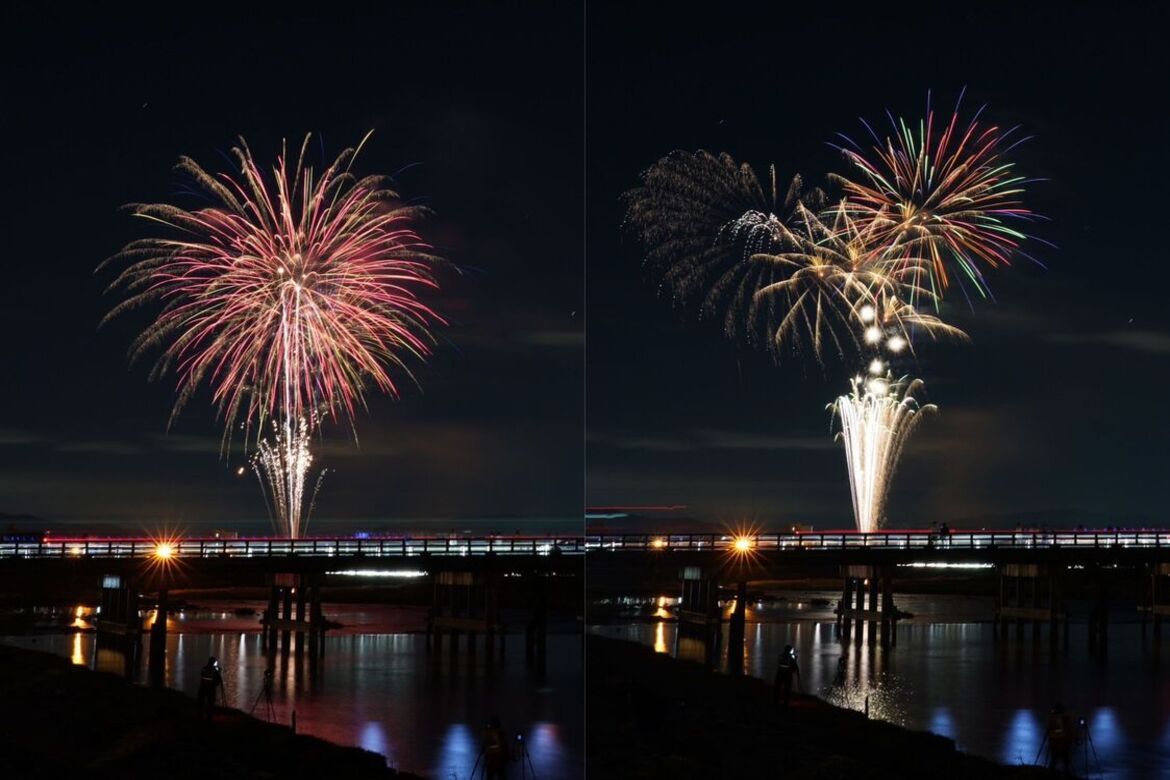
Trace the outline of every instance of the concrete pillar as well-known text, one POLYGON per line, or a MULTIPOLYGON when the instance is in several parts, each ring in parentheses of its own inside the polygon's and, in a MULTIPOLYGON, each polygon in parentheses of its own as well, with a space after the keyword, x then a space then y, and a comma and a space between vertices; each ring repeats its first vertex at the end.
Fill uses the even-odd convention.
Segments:
POLYGON ((872 567, 869 580, 870 584, 870 589, 868 610, 869 614, 868 618, 868 644, 876 644, 877 635, 878 607, 880 588, 880 583, 876 566, 872 567))
POLYGON ((883 574, 882 581, 882 605, 881 642, 882 646, 890 646, 896 643, 896 610, 894 604, 891 577, 887 574, 883 574))
POLYGON ((737 584, 737 594, 735 608, 730 618, 727 661, 728 673, 732 675, 741 675, 743 671, 744 648, 746 621, 747 582, 741 579, 737 584))

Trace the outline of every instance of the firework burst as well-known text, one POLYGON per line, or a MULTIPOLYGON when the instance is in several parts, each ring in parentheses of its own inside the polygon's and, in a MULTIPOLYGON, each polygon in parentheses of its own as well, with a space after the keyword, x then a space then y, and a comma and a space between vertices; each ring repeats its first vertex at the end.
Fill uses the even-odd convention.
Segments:
POLYGON ((179 378, 175 414, 203 382, 207 382, 229 428, 241 416, 251 428, 274 416, 291 421, 307 418, 310 408, 352 419, 369 384, 395 397, 399 387, 385 366, 393 366, 410 375, 403 356, 426 357, 432 342, 426 327, 441 320, 418 296, 437 288, 432 273, 437 260, 412 227, 421 210, 401 203, 382 176, 355 179, 349 168, 357 151, 347 149, 317 177, 304 163, 305 145, 293 166, 285 152, 278 157, 270 178, 264 176, 245 143, 233 149, 240 174, 212 176, 187 157, 176 168, 189 176, 215 204, 192 212, 167 204, 134 204, 133 214, 174 231, 175 237, 134 240, 108 262, 129 263, 110 287, 128 295, 105 319, 146 303, 162 303, 162 311, 130 348, 134 359, 162 345, 153 377, 173 369, 179 378))
POLYGON ((643 174, 641 186, 625 194, 626 224, 646 248, 645 265, 656 278, 660 292, 667 292, 678 306, 697 307, 701 317, 719 319, 727 336, 765 344, 783 312, 775 306, 775 299, 755 299, 754 290, 777 281, 782 270, 768 264, 751 262, 751 256, 778 250, 788 230, 786 224, 801 202, 818 207, 824 198, 818 189, 804 192, 801 177, 794 177, 785 190, 780 189, 774 167, 769 170, 769 187, 765 190, 750 165, 738 164, 727 154, 715 155, 701 150, 693 153, 677 151, 657 161, 643 174))
POLYGON ((853 356, 884 343, 910 345, 919 333, 933 338, 965 339, 964 332, 920 311, 909 301, 932 297, 931 291, 920 286, 926 262, 904 258, 892 262, 884 246, 874 240, 869 227, 852 219, 844 202, 835 208, 818 214, 797 203, 792 229, 786 227, 779 243, 785 249, 774 254, 755 254, 750 261, 773 266, 776 280, 755 290, 754 299, 782 298, 779 308, 786 313, 776 323, 770 343, 775 351, 810 352, 823 364, 829 346, 841 357, 853 356))
POLYGON ((193 211, 166 204, 133 204, 133 214, 169 232, 169 237, 134 240, 106 262, 125 266, 110 288, 126 295, 105 319, 145 304, 161 304, 161 312, 131 346, 132 359, 161 347, 151 378, 174 372, 179 383, 172 419, 201 385, 208 384, 225 424, 225 445, 237 422, 259 436, 270 420, 276 428, 274 440, 260 443, 258 473, 266 471, 268 485, 282 488, 273 504, 293 536, 302 528, 303 489, 313 422, 324 417, 342 418, 351 425, 369 387, 397 397, 399 388, 390 368, 411 377, 406 358, 426 358, 432 342, 428 327, 443 321, 420 298, 438 288, 432 273, 439 261, 413 228, 421 209, 402 202, 383 176, 355 177, 350 168, 359 149, 346 149, 318 175, 305 161, 307 136, 294 162, 284 148, 266 177, 243 140, 233 150, 239 171, 214 176, 185 156, 177 165, 211 204, 193 211))
POLYGON ((1008 266, 1027 235, 1015 226, 1038 218, 1021 201, 1028 179, 1018 174, 1004 155, 1025 139, 1014 139, 1015 130, 979 122, 980 111, 968 122, 961 121, 957 105, 950 118, 938 121, 929 105, 924 119, 915 124, 889 116, 893 134, 882 136, 868 123, 863 122, 873 142, 868 148, 841 134, 846 145, 837 147, 854 169, 854 175, 832 177, 843 187, 851 212, 886 248, 890 257, 929 261, 925 281, 936 300, 944 294, 956 270, 983 297, 989 293, 982 269, 1008 266))
POLYGON ((856 524, 859 531, 870 532, 877 530, 885 521, 884 511, 889 488, 906 441, 919 422, 921 413, 936 411, 933 405, 920 406, 913 396, 924 386, 919 379, 907 383, 906 377, 893 382, 888 376, 867 379, 857 377, 852 380, 852 393, 840 397, 828 407, 840 421, 841 430, 838 436, 844 443, 856 524))

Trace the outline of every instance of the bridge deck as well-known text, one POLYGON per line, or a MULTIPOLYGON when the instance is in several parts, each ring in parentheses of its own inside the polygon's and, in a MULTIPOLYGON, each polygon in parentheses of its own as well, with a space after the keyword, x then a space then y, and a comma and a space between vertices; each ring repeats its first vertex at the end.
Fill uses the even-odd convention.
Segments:
POLYGON ((849 550, 933 551, 964 550, 1100 549, 1136 548, 1157 549, 1170 546, 1170 531, 1161 530, 1119 531, 965 531, 942 534, 929 531, 887 531, 868 533, 845 531, 820 532, 729 534, 635 534, 589 535, 584 538, 586 552, 659 552, 682 551, 692 552, 747 553, 777 551, 839 552, 849 550))
POLYGON ((568 536, 488 536, 490 537, 345 538, 278 539, 274 538, 222 539, 187 538, 172 540, 140 538, 46 538, 40 541, 0 541, 0 559, 141 558, 193 559, 202 558, 406 558, 426 555, 449 557, 482 556, 520 556, 579 555, 584 552, 584 538, 568 536))

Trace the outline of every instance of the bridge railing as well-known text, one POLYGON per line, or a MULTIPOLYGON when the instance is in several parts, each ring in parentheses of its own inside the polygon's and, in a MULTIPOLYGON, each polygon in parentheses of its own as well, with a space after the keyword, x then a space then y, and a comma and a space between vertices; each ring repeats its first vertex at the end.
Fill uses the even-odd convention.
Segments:
POLYGON ((869 549, 912 550, 1042 549, 1047 548, 1156 548, 1170 545, 1170 531, 1136 530, 1120 531, 969 531, 942 533, 927 531, 886 531, 870 533, 843 531, 824 532, 733 534, 609 534, 585 536, 586 552, 629 552, 709 551, 730 552, 869 549))
POLYGON ((585 551, 583 537, 561 536, 493 536, 489 537, 351 538, 273 539, 267 538, 231 539, 181 539, 170 541, 145 539, 47 539, 40 541, 0 542, 0 558, 197 558, 335 557, 348 558, 401 558, 425 555, 444 556, 481 556, 490 554, 506 556, 544 556, 557 554, 578 555, 585 551))

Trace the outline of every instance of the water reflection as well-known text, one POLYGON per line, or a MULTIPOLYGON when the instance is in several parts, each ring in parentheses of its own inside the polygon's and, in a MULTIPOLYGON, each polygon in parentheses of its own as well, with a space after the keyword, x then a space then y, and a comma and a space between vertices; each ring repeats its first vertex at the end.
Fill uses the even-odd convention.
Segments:
POLYGON ((384 726, 380 721, 367 721, 362 729, 358 744, 364 749, 391 757, 384 726))
MULTIPOLYGON (((1168 651, 1140 638, 1140 624, 1119 622, 1110 627, 1108 662, 1088 654, 1087 626, 1074 623, 1054 653, 1044 634, 1034 643, 1029 630, 1023 640, 995 641, 990 623, 904 623, 898 626, 896 648, 869 645, 867 631, 842 645, 832 621, 750 622, 746 628, 744 672, 771 683, 781 649, 789 643, 797 650, 804 690, 844 707, 863 711, 868 701, 871 717, 946 736, 964 750, 1014 765, 1036 762, 1051 706, 1058 700, 1075 720, 1084 715, 1091 740, 1076 747, 1074 769, 1083 773, 1087 759, 1095 776, 1094 747, 1102 770, 1112 779, 1163 776, 1170 761, 1170 668, 1153 660, 1168 651), (838 681, 838 663, 844 659, 843 676, 838 681)), ((706 647, 700 638, 679 635, 674 621, 590 626, 592 632, 637 641, 699 663, 705 662, 706 647)), ((945 611, 944 603, 914 605, 925 613, 945 611)), ((726 626, 721 659, 716 659, 718 669, 726 669, 726 626)))
POLYGON ((79 632, 73 635, 72 652, 70 657, 73 664, 81 666, 88 666, 88 661, 84 649, 83 634, 79 632))
POLYGON ((1004 764, 1030 764, 1036 762, 1039 755, 1043 734, 1041 724, 1035 713, 1028 709, 1018 709, 1012 717, 1005 733, 999 759, 1004 764))
POLYGON ((953 718, 948 707, 937 707, 931 717, 929 731, 935 733, 955 740, 956 732, 953 718))
POLYGON ((471 773, 469 766, 473 769, 479 754, 479 745, 474 739, 470 728, 464 723, 455 723, 450 726, 444 739, 438 764, 434 768, 433 774, 437 777, 462 777, 464 772, 470 777, 471 773))
MULTIPOLYGON (((468 654, 465 638, 458 656, 427 654, 425 636, 414 634, 328 635, 324 657, 315 676, 306 654, 274 655, 273 717, 286 725, 295 709, 299 730, 342 744, 359 745, 386 755, 391 766, 427 776, 469 778, 478 755, 480 731, 491 716, 498 716, 510 737, 521 731, 537 776, 546 779, 582 777, 584 737, 581 636, 550 633, 544 670, 527 665, 520 636, 507 636, 505 652, 488 659, 481 642, 475 654, 468 654)), ((198 686, 199 669, 212 654, 222 662, 227 704, 264 719, 268 713, 262 695, 264 674, 269 661, 258 633, 217 632, 169 634, 165 684, 193 695, 198 686)), ((93 632, 25 637, 0 637, 0 642, 52 652, 103 671, 126 675, 127 656, 114 647, 98 646, 93 632)), ((142 658, 149 656, 149 636, 142 645, 142 658)), ((146 668, 137 668, 137 679, 145 680, 146 668)))

